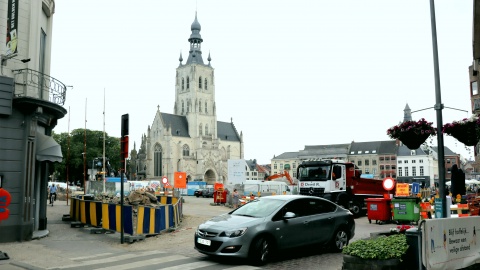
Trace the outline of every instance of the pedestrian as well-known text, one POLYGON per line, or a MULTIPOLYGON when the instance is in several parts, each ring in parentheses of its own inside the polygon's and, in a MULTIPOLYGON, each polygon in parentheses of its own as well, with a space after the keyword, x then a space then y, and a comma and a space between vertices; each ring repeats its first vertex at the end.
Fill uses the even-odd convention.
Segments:
POLYGON ((55 201, 56 199, 57 186, 54 184, 52 184, 49 189, 50 197, 50 204, 53 206, 54 199, 55 201))
POLYGON ((238 208, 240 196, 238 192, 237 193, 237 189, 234 189, 232 195, 232 199, 233 207, 234 209, 238 208))

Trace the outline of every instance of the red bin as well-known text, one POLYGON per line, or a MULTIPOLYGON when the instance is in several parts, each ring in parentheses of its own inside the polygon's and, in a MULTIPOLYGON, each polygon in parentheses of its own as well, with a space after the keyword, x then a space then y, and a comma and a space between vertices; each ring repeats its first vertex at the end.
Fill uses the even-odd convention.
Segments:
POLYGON ((370 224, 372 219, 376 221, 376 223, 381 222, 387 222, 391 221, 392 217, 390 203, 391 203, 391 199, 383 198, 368 198, 365 200, 367 204, 367 214, 369 222, 370 224))
POLYGON ((226 204, 227 196, 227 192, 225 191, 221 191, 218 190, 214 191, 214 196, 213 196, 215 205, 216 204, 226 204))

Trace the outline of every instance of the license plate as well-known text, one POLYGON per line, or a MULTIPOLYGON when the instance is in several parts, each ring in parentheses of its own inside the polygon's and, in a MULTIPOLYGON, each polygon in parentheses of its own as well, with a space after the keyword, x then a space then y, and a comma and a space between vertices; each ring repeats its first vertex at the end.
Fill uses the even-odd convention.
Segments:
POLYGON ((197 242, 200 244, 206 245, 209 246, 211 245, 211 240, 204 239, 200 238, 197 238, 197 242))

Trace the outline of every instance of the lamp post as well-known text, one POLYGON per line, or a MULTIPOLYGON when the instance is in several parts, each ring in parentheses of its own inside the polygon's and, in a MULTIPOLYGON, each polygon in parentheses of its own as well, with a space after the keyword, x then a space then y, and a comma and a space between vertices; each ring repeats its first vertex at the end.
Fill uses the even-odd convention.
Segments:
POLYGON ((435 13, 434 0, 430 0, 431 25, 432 33, 433 61, 434 60, 435 88, 436 103, 434 107, 436 111, 437 125, 437 137, 438 151, 439 173, 439 188, 441 204, 442 212, 442 218, 447 217, 446 204, 445 181, 445 162, 443 134, 442 129, 443 127, 442 110, 444 106, 441 102, 441 95, 440 82, 439 67, 438 58, 437 37, 436 30, 435 13))

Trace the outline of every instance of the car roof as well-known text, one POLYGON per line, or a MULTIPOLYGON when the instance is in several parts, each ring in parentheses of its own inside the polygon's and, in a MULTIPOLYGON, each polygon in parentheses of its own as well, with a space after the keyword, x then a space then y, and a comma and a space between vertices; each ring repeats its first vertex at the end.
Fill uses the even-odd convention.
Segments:
POLYGON ((276 196, 271 196, 261 197, 264 199, 271 199, 282 200, 287 201, 300 198, 306 198, 323 199, 318 197, 313 196, 303 195, 274 195, 276 196))

